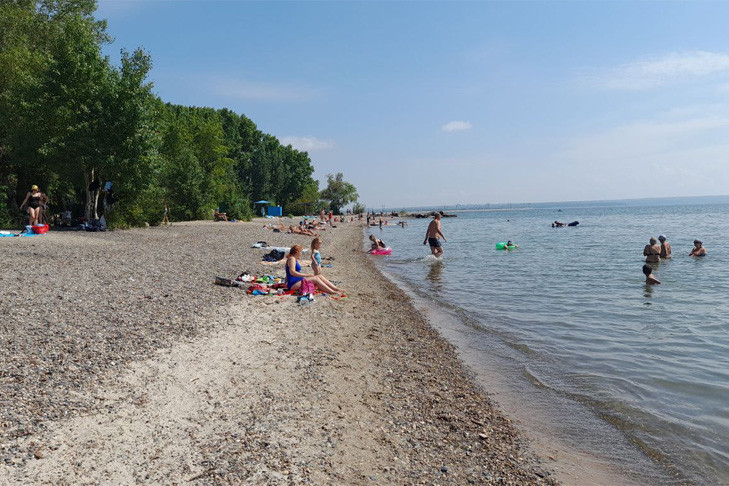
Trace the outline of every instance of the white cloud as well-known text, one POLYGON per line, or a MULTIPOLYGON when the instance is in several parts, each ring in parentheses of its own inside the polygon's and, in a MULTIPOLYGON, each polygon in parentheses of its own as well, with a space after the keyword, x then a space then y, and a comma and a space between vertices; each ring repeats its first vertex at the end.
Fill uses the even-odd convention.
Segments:
POLYGON ((440 128, 446 132, 450 132, 470 130, 472 128, 472 124, 467 121, 451 121, 440 128))
POLYGON ((729 73, 729 54, 703 51, 695 51, 695 52, 671 53, 662 57, 642 60, 622 65, 612 69, 600 71, 591 76, 599 86, 610 89, 631 90, 645 90, 721 73, 729 73))
POLYGON ((285 146, 290 145, 297 150, 309 152, 316 151, 328 150, 334 147, 334 142, 330 140, 321 140, 314 137, 305 137, 287 136, 280 139, 281 144, 285 146))
POLYGON ((311 89, 298 86, 269 83, 262 83, 225 77, 213 78, 211 82, 211 87, 217 95, 225 96, 238 99, 262 101, 305 101, 313 98, 317 96, 317 92, 311 89))

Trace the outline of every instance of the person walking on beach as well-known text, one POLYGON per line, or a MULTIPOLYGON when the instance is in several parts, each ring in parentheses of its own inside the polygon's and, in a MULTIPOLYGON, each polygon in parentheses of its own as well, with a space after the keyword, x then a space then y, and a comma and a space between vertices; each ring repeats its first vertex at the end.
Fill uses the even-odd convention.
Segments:
POLYGON ((657 243, 656 237, 650 237, 649 244, 644 247, 644 251, 643 253, 646 258, 646 263, 655 263, 660 262, 660 258, 661 248, 657 243))
POLYGON ((661 234, 658 238, 660 242, 660 257, 663 258, 671 258, 671 246, 667 241, 667 240, 666 236, 661 234))
POLYGON ((446 243, 447 241, 446 237, 443 234, 441 228, 441 223, 440 221, 441 217, 440 213, 435 212, 433 221, 431 221, 427 229, 423 245, 429 244, 431 251, 434 256, 439 257, 443 254, 443 249, 439 239, 441 236, 446 243))
POLYGON ((40 224, 42 207, 45 203, 46 199, 44 194, 39 191, 38 185, 32 185, 31 190, 27 193, 23 202, 19 207, 22 210, 27 204, 27 208, 29 215, 29 224, 32 225, 40 224))

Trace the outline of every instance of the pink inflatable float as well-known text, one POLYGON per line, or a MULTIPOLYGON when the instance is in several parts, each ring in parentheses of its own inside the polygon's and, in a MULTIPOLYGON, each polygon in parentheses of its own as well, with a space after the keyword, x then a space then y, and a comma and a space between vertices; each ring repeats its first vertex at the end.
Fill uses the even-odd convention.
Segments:
POLYGON ((392 253, 392 249, 389 247, 381 249, 371 250, 370 249, 369 253, 375 255, 388 255, 392 253))

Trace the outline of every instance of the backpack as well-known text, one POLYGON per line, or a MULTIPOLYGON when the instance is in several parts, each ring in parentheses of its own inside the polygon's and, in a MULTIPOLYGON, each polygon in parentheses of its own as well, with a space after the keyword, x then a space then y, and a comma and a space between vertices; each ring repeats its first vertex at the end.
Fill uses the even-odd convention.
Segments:
POLYGON ((285 256, 285 252, 284 252, 280 250, 274 249, 263 257, 263 261, 272 262, 276 262, 282 260, 285 256))

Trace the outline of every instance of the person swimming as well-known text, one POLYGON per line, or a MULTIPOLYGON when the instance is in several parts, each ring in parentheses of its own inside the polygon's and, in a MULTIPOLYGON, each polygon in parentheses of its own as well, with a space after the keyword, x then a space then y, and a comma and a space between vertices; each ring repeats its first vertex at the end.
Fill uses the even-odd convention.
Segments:
POLYGON ((661 248, 657 243, 657 238, 651 237, 649 241, 649 244, 644 247, 643 255, 646 256, 646 263, 655 263, 660 262, 660 258, 661 248))
POLYGON ((705 247, 702 246, 702 241, 697 239, 695 240, 694 241, 694 247, 691 251, 689 255, 690 256, 703 257, 704 255, 705 257, 707 252, 705 247))
POLYGON ((644 264, 642 269, 643 273, 646 277, 646 279, 645 283, 648 285, 652 285, 661 284, 661 282, 657 279, 655 277, 652 273, 652 269, 649 265, 645 264, 644 264))
POLYGON ((666 236, 661 234, 658 238, 660 242, 660 257, 663 258, 670 258, 671 256, 671 247, 670 243, 667 242, 667 240, 666 236))

